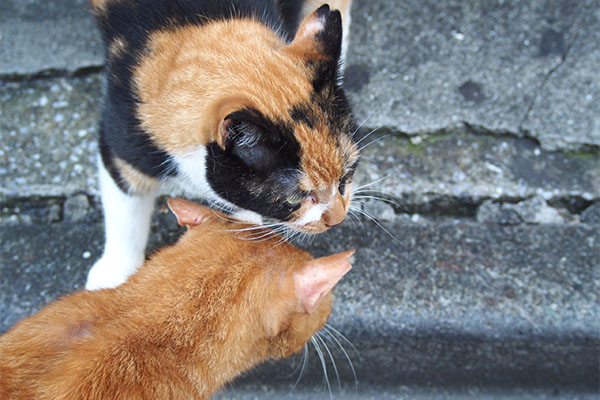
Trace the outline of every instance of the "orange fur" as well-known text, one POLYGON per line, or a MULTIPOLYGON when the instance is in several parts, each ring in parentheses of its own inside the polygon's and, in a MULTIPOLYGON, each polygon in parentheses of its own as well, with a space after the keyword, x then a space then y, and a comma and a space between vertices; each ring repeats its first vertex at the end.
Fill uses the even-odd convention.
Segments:
POLYGON ((114 161, 117 168, 118 168, 121 175, 129 185, 133 193, 146 193, 154 191, 158 189, 161 183, 156 179, 148 176, 140 172, 132 166, 123 160, 117 157, 116 156, 114 161))
POLYGON ((227 381, 265 359, 284 357, 298 351, 327 320, 332 306, 331 288, 350 267, 348 260, 352 252, 316 259, 287 243, 277 245, 279 237, 258 241, 247 240, 254 235, 261 235, 265 231, 226 232, 248 226, 227 222, 223 215, 182 200, 169 202, 181 223, 193 225, 175 246, 162 250, 148 261, 131 279, 118 288, 77 293, 54 302, 34 316, 22 321, 0 338, 0 399, 206 399, 227 381))
MULTIPOLYGON (((147 55, 134 72, 136 87, 141 100, 138 116, 142 125, 159 147, 174 155, 183 155, 211 142, 216 142, 223 146, 225 134, 224 119, 229 113, 246 107, 259 110, 270 119, 284 118, 291 123, 302 150, 300 163, 303 174, 300 187, 307 192, 321 192, 320 199, 324 199, 332 187, 337 187, 347 168, 358 160, 358 150, 349 135, 335 136, 329 132, 328 119, 318 107, 314 107, 315 126, 311 127, 291 120, 289 113, 293 106, 312 103, 314 94, 306 60, 323 58, 314 40, 319 28, 314 15, 309 15, 302 23, 293 42, 287 45, 271 30, 261 23, 253 20, 213 21, 200 26, 193 26, 156 33, 151 38, 147 55), (270 77, 285 77, 284 85, 270 77)), ((342 221, 348 210, 350 195, 336 197, 322 220, 300 229, 316 233, 342 221)), ((294 214, 299 219, 311 205, 307 203, 294 214)), ((349 2, 345 6, 349 12, 349 2)))
MULTIPOLYGON (((107 145, 103 154, 103 162, 122 189, 140 196, 153 195, 168 179, 191 195, 233 206, 243 212, 252 211, 252 221, 272 217, 297 231, 318 233, 342 222, 349 208, 351 191, 344 192, 341 186, 349 183, 358 158, 358 149, 353 140, 356 128, 349 104, 339 84, 340 43, 346 40, 352 0, 336 0, 330 3, 341 11, 341 16, 325 7, 314 12, 325 1, 299 0, 299 15, 290 15, 280 9, 284 32, 277 32, 277 22, 270 22, 260 10, 261 4, 273 8, 268 2, 255 5, 257 13, 237 13, 234 6, 225 1, 225 10, 231 6, 230 16, 201 11, 215 4, 197 2, 197 8, 189 7, 193 2, 113 0, 91 0, 107 44, 108 93, 101 137, 107 145), (263 134, 261 123, 257 124, 268 155, 261 154, 258 160, 274 159, 268 178, 263 172, 269 169, 235 152, 239 147, 230 136, 240 121, 231 114, 253 111, 269 123, 263 134), (295 30, 284 26, 293 19, 294 26, 298 16, 304 16, 291 43, 284 37, 295 30), (270 189, 274 182, 286 182, 282 190, 270 189), (296 209, 300 194, 305 197, 300 207, 296 209), (211 171, 205 167, 208 162, 214 163, 211 171), (279 151, 274 144, 282 142, 279 151), (188 13, 195 17, 187 21, 188 13)), ((260 154, 257 146, 247 154, 260 154)))
MULTIPOLYGON (((171 154, 179 155, 214 141, 222 143, 221 123, 229 113, 247 107, 259 110, 267 117, 275 119, 285 116, 294 106, 311 102, 312 88, 306 64, 306 59, 318 57, 312 40, 295 41, 286 47, 276 34, 260 22, 251 20, 215 21, 199 26, 191 26, 176 30, 160 32, 152 36, 147 55, 135 71, 136 86, 141 100, 139 115, 143 128, 150 133, 157 144, 171 154), (273 80, 272 76, 285 78, 285 85, 273 80)), ((332 183, 343 167, 341 150, 328 130, 325 115, 316 115, 320 123, 312 129, 295 123, 296 138, 301 145, 303 170, 310 174, 315 188, 332 183)), ((359 152, 348 138, 344 138, 344 154, 357 158, 359 152)), ((303 24, 310 24, 310 16, 303 24)))
POLYGON ((284 45, 276 34, 258 21, 248 20, 210 22, 201 26, 190 26, 174 31, 167 31, 154 34, 150 40, 149 53, 136 70, 135 79, 142 103, 139 110, 139 116, 145 130, 151 133, 158 144, 170 153, 179 154, 199 145, 220 140, 217 135, 221 121, 231 112, 246 107, 252 107, 261 111, 267 117, 275 118, 308 98, 312 90, 302 66, 277 50, 284 45), (268 76, 280 76, 286 79, 285 86, 275 82, 268 76))

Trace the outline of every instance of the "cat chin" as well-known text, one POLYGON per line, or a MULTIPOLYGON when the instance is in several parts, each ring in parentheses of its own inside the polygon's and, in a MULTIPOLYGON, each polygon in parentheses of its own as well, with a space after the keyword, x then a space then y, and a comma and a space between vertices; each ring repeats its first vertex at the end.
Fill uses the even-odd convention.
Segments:
POLYGON ((309 234, 314 235, 322 233, 328 230, 330 228, 323 224, 311 224, 302 226, 298 226, 294 224, 290 224, 291 229, 307 234, 309 234))
POLYGON ((292 222, 296 229, 301 229, 310 225, 316 223, 320 221, 324 212, 330 207, 326 204, 318 204, 313 206, 304 212, 302 216, 295 221, 292 222))

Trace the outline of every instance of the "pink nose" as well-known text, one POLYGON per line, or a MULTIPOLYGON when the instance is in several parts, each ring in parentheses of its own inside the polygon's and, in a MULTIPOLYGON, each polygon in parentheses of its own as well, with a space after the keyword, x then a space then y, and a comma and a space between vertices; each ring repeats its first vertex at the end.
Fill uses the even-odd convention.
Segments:
POLYGON ((342 223, 346 215, 346 211, 343 203, 343 199, 341 195, 338 194, 334 197, 333 202, 327 210, 323 214, 322 219, 326 226, 331 227, 336 226, 342 223))

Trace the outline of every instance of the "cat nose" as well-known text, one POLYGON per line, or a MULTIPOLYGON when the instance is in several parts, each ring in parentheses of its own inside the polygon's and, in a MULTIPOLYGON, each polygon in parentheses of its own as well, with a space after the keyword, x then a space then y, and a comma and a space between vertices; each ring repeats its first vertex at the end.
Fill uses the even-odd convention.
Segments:
POLYGON ((343 199, 341 195, 337 194, 334 198, 332 202, 323 215, 323 221, 327 227, 333 227, 338 225, 342 223, 346 215, 346 211, 344 205, 343 199))

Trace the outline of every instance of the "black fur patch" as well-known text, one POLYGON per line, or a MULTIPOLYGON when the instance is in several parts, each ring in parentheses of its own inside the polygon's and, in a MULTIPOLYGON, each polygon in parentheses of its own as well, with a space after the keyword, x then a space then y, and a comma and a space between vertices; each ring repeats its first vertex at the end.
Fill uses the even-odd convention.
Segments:
POLYGON ((101 134, 104 141, 112 153, 133 166, 140 171, 149 176, 156 178, 167 178, 176 174, 176 170, 169 154, 157 147, 151 140, 149 135, 141 130, 139 121, 132 111, 126 112, 118 112, 115 107, 123 107, 128 103, 123 104, 121 98, 105 103, 103 118, 103 131, 101 134))
POLYGON ((125 193, 129 192, 130 187, 123 179, 120 172, 116 166, 114 159, 114 155, 107 144, 104 135, 104 131, 101 123, 99 129, 99 149, 101 158, 104 165, 109 174, 120 189, 125 193))
POLYGON ((318 18, 325 18, 325 25, 323 30, 316 35, 316 39, 321 49, 322 53, 328 56, 330 60, 324 61, 311 62, 309 65, 314 70, 313 87, 314 91, 318 93, 324 88, 327 83, 337 81, 339 72, 342 43, 342 24, 341 15, 338 10, 331 11, 326 3, 316 11, 318 18))
POLYGON ((293 38, 301 22, 301 14, 302 8, 304 1, 298 0, 279 0, 277 3, 277 7, 283 21, 283 26, 285 30, 291 38, 293 38))
MULTIPOLYGON (((107 79, 107 97, 104 105, 103 120, 102 145, 105 149, 103 158, 110 166, 110 157, 113 153, 142 172, 152 177, 163 178, 177 174, 169 154, 156 146, 148 133, 144 132, 136 115, 139 99, 133 85, 133 71, 144 56, 145 47, 149 37, 154 32, 164 29, 172 29, 188 25, 200 25, 210 20, 250 17, 261 21, 273 28, 279 28, 282 24, 272 0, 240 0, 220 1, 198 0, 128 0, 109 2, 105 10, 97 13, 98 23, 107 47, 117 39, 122 39, 126 44, 126 51, 119 53, 117 57, 107 57, 106 73, 107 79)), ((123 185, 122 177, 119 181, 123 185)))
POLYGON ((351 106, 346 96, 343 88, 334 81, 327 83, 326 88, 319 93, 312 93, 311 100, 312 107, 319 109, 323 116, 327 116, 327 123, 332 133, 337 136, 340 135, 352 136, 351 140, 356 140, 353 136, 357 130, 357 125, 354 119, 351 106))
POLYGON ((260 132, 257 139, 252 146, 240 145, 236 140, 235 133, 228 135, 224 149, 214 142, 208 146, 207 163, 207 180, 218 195, 239 207, 256 212, 264 216, 271 217, 281 220, 288 220, 293 212, 299 208, 301 204, 291 204, 285 200, 303 195, 297 185, 300 171, 300 146, 296 140, 290 126, 283 121, 272 121, 262 115, 258 110, 246 109, 231 113, 226 119, 232 120, 231 125, 246 122, 253 124, 260 132))
POLYGON ((309 129, 314 129, 314 117, 315 119, 314 112, 309 104, 303 104, 301 105, 297 105, 291 109, 290 114, 292 120, 298 123, 303 123, 307 125, 309 129))

